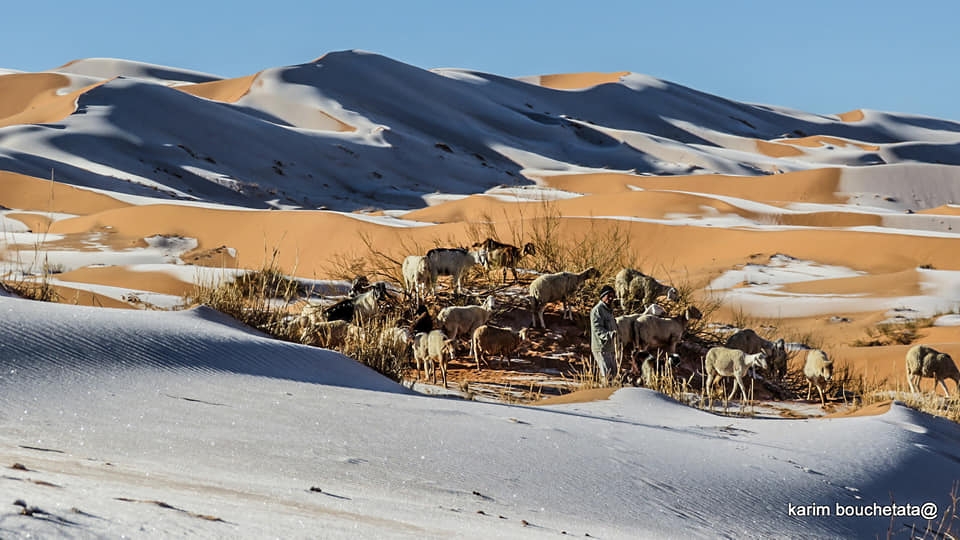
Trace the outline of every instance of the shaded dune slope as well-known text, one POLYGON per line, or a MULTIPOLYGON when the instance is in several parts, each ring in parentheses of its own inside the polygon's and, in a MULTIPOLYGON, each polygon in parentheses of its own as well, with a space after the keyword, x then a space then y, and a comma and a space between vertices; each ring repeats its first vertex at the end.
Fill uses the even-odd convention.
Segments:
POLYGON ((0 379, 0 401, 17 402, 33 383, 70 386, 74 384, 104 382, 120 373, 165 370, 209 372, 225 372, 329 385, 351 386, 362 380, 366 389, 393 392, 407 392, 403 387, 377 374, 365 366, 336 352, 282 342, 264 336, 209 308, 200 307, 180 312, 141 312, 33 302, 4 296, 0 301, 0 308, 5 314, 5 323, 0 330, 0 373, 8 374, 0 379))
POLYGON ((864 166, 900 160, 960 163, 960 124, 922 117, 866 111, 859 121, 733 101, 639 74, 584 75, 581 82, 603 82, 583 89, 562 90, 489 74, 453 69, 426 70, 371 53, 341 50, 305 64, 270 69, 245 77, 226 80, 180 70, 101 59, 64 66, 63 73, 6 75, 0 83, 20 87, 19 98, 2 108, 8 127, 0 132, 0 168, 42 178, 53 168, 62 182, 154 197, 202 200, 258 208, 280 205, 348 210, 367 207, 412 208, 423 206, 422 196, 434 192, 472 194, 500 185, 530 184, 524 174, 575 168, 669 175, 713 173, 757 176, 827 166, 864 166), (58 77, 84 77, 121 74, 126 77, 60 97, 58 89, 77 85, 58 77), (79 107, 68 117, 42 111, 76 102, 79 107), (66 157, 89 156, 96 141, 95 167, 66 157), (116 138, 103 138, 103 122, 117 130, 116 138), (38 129, 40 122, 63 124, 38 129))

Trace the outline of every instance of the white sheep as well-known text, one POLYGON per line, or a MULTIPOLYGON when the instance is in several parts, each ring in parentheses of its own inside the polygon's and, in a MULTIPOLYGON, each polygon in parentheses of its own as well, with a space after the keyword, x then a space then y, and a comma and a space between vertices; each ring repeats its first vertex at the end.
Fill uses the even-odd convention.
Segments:
POLYGON ((654 315, 659 317, 663 317, 667 314, 666 310, 657 304, 651 304, 641 313, 635 313, 619 316, 615 318, 617 326, 617 339, 615 343, 615 352, 617 361, 622 362, 624 352, 628 346, 635 347, 636 343, 635 334, 635 324, 638 318, 643 315, 654 315))
POLYGON ((805 377, 808 383, 808 391, 807 400, 811 400, 812 389, 815 385, 820 395, 821 403, 825 408, 824 391, 832 377, 833 371, 833 361, 829 358, 825 352, 819 349, 813 349, 808 352, 803 371, 805 377))
POLYGON ((707 379, 705 388, 708 396, 710 395, 713 383, 723 377, 733 376, 735 380, 735 385, 728 399, 732 399, 739 387, 743 400, 748 400, 742 379, 747 373, 750 367, 759 367, 766 370, 767 366, 764 352, 748 355, 742 351, 718 346, 708 350, 705 359, 705 367, 707 379))
POLYGON ((766 340, 751 329, 745 329, 737 332, 729 337, 725 343, 726 347, 740 350, 748 354, 752 354, 763 351, 766 355, 772 376, 778 380, 782 380, 787 371, 787 361, 788 357, 785 347, 785 343, 782 338, 775 341, 766 340))
POLYGON ((676 353, 676 349, 682 338, 689 320, 699 319, 703 316, 695 306, 689 306, 682 314, 676 317, 660 317, 648 314, 641 315, 634 323, 634 341, 637 350, 650 352, 654 349, 660 349, 670 354, 676 353))
POLYGON ((563 318, 573 320, 572 310, 568 304, 567 298, 577 290, 586 280, 599 277, 601 273, 596 269, 591 267, 579 273, 567 272, 540 275, 529 285, 529 293, 532 303, 533 319, 532 327, 537 327, 538 317, 541 328, 547 328, 542 317, 547 304, 554 302, 561 301, 563 305, 563 318))
POLYGON ((454 287, 456 294, 462 294, 462 276, 474 266, 483 262, 481 253, 460 248, 435 248, 428 251, 426 255, 427 263, 430 274, 430 281, 436 289, 437 276, 443 275, 452 277, 454 287))
POLYGON ((453 340, 448 338, 441 330, 434 330, 428 333, 419 333, 414 337, 413 350, 418 373, 422 362, 424 373, 424 378, 430 377, 433 383, 436 383, 436 363, 440 365, 443 386, 446 387, 447 381, 446 375, 448 359, 453 357, 454 345, 453 340))
POLYGON ((428 289, 433 290, 435 286, 427 258, 419 255, 410 255, 404 258, 401 269, 404 282, 404 290, 414 301, 414 306, 418 307, 425 296, 428 289))
POLYGON ((436 326, 447 334, 454 341, 460 334, 466 334, 469 340, 476 328, 484 324, 492 317, 495 304, 495 296, 489 295, 481 306, 448 306, 439 312, 435 320, 436 326))
POLYGON ((527 329, 523 328, 518 331, 508 328, 499 327, 485 324, 476 328, 472 334, 471 347, 478 371, 480 370, 480 363, 484 355, 500 355, 501 359, 505 358, 508 366, 510 365, 510 354, 514 353, 527 338, 527 329))
POLYGON ((921 377, 934 377, 934 394, 938 383, 942 387, 948 398, 950 394, 945 382, 946 378, 952 380, 960 387, 960 372, 949 354, 940 352, 926 345, 915 345, 906 352, 906 373, 911 392, 919 392, 921 377))

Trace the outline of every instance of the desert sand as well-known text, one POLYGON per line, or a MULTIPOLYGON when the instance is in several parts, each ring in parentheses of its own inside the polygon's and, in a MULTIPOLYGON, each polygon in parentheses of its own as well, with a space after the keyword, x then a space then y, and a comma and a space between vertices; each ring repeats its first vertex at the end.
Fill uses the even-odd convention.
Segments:
MULTIPOLYGON (((635 265, 660 277, 693 289, 702 298, 717 298, 708 285, 731 269, 765 262, 776 254, 850 269, 859 275, 789 282, 779 286, 782 294, 816 297, 907 298, 923 294, 925 284, 915 269, 923 265, 940 270, 960 269, 954 238, 895 230, 876 232, 884 226, 885 213, 849 206, 849 195, 841 192, 842 167, 824 166, 769 176, 741 176, 725 174, 640 175, 629 172, 527 172, 527 176, 542 188, 576 195, 547 202, 478 193, 412 209, 393 221, 370 214, 301 210, 272 211, 151 202, 112 196, 110 191, 82 189, 53 180, 0 171, 0 204, 12 210, 7 216, 31 231, 50 235, 43 242, 46 249, 88 251, 104 246, 117 251, 143 249, 145 238, 157 236, 195 240, 196 246, 178 255, 182 262, 214 268, 257 268, 274 260, 285 273, 309 279, 348 279, 343 268, 366 256, 367 243, 397 261, 410 253, 438 246, 463 246, 477 240, 481 229, 518 242, 530 241, 535 230, 555 221, 558 235, 570 242, 626 234, 635 265), (796 205, 814 206, 796 212, 796 205)), ((852 347, 852 343, 889 316, 884 309, 847 310, 834 315, 850 322, 830 323, 827 316, 781 314, 775 324, 781 332, 820 334, 839 358, 874 377, 900 382, 901 347, 852 347)), ((5 98, 0 114, 2 125, 54 123, 73 113, 78 96, 107 81, 91 82, 91 76, 69 75, 73 62, 58 69, 59 73, 17 74, 0 77, 0 88, 5 98)), ((180 275, 119 265, 82 265, 57 275, 63 298, 83 304, 138 307, 91 290, 82 295, 76 287, 83 283, 183 297, 194 285, 180 275)), ((779 158, 807 158, 807 152, 830 146, 860 152, 878 152, 881 146, 830 134, 810 134, 795 138, 754 139, 757 155, 779 158)), ((187 84, 177 80, 171 87, 191 95, 227 104, 238 103, 271 82, 269 70, 244 77, 187 84)), ((554 90, 585 89, 626 80, 629 72, 544 75, 529 81, 554 90)), ((143 75, 133 63, 81 63, 86 73, 115 69, 119 75, 143 75)), ((923 329, 948 351, 960 344, 960 337, 948 328, 923 329)), ((918 214, 953 216, 960 214, 954 205, 919 209, 918 214)), ((732 319, 744 306, 721 301, 716 317, 732 319)), ((37 251, 37 245, 13 240, 6 242, 7 252, 37 251)), ((864 111, 852 111, 838 116, 844 123, 864 123, 864 111)), ((357 129, 317 109, 343 125, 333 131, 349 132, 357 129)), ((399 268, 390 278, 399 280, 399 268)))
MULTIPOLYGON (((239 523, 264 533, 277 518, 284 533, 299 531, 304 513, 342 533, 358 523, 364 533, 401 537, 549 535, 576 531, 616 537, 671 534, 686 526, 707 537, 719 531, 696 508, 718 502, 689 475, 663 477, 682 459, 726 494, 742 484, 743 449, 766 498, 778 504, 884 496, 945 498, 914 481, 916 462, 930 469, 954 462, 956 429, 889 399, 905 389, 904 354, 916 342, 960 356, 960 182, 957 125, 936 119, 858 109, 830 117, 739 103, 632 72, 535 75, 515 80, 456 69, 422 69, 363 51, 343 51, 233 79, 116 59, 78 59, 49 72, 0 75, 0 272, 8 284, 48 281, 62 306, 0 296, 12 322, 3 366, 0 419, 10 423, 3 456, 70 488, 51 498, 31 482, 23 492, 51 508, 77 506, 68 476, 81 468, 87 486, 121 487, 139 471, 174 480, 151 496, 119 498, 100 489, 88 508, 113 520, 105 526, 91 513, 72 516, 94 532, 127 533, 137 520, 160 524, 159 535, 195 530, 213 535, 239 523), (584 317, 594 298, 576 300, 577 321, 562 322, 557 304, 547 310, 549 330, 541 330, 509 367, 493 359, 479 372, 463 348, 451 364, 449 387, 412 380, 394 383, 338 353, 269 338, 186 299, 196 284, 274 265, 286 275, 342 292, 358 271, 401 289, 400 260, 435 247, 467 247, 489 235, 514 244, 554 242, 576 272, 618 240, 614 257, 682 290, 693 304, 710 310, 702 328, 723 337, 740 325, 789 342, 792 373, 801 371, 806 346, 821 347, 843 369, 880 391, 874 405, 855 409, 839 387, 825 408, 799 394, 757 405, 759 416, 796 419, 797 424, 721 416, 684 406, 648 389, 584 388, 567 368, 585 357, 584 317), (218 515, 183 510, 169 519, 114 508, 117 501, 202 509, 214 493, 218 515), (73 410, 101 407, 102 423, 76 430, 60 400, 39 398, 62 388, 73 410), (508 467, 510 494, 491 482, 492 471, 464 480, 462 456, 477 454, 500 475, 508 467), (232 459, 258 470, 256 486, 222 473, 232 459), (591 490, 621 488, 613 508, 578 493, 586 480, 591 490), (822 433, 847 445, 838 460, 823 458, 822 433), (433 423, 422 432, 392 429, 425 411, 433 423), (709 462, 701 448, 707 438, 724 452, 724 467, 709 462), (892 342, 883 329, 916 326, 910 343, 892 342), (404 518, 410 500, 429 504, 429 519, 404 518), (339 476, 310 487, 317 460, 339 476), (185 455, 207 456, 187 478, 179 470, 185 455), (193 434, 213 434, 228 458, 204 447, 193 434), (494 404, 444 398, 438 407, 425 394, 493 399, 494 404), (493 449, 474 444, 480 432, 498 433, 493 449), (399 466, 384 455, 397 446, 410 450, 399 466), (524 440, 551 449, 546 465, 524 440), (478 500, 511 516, 474 512, 478 500), (177 416, 137 420, 170 406, 177 416), (91 451, 123 461, 92 464, 91 451), (176 519, 211 519, 196 530, 176 519), (41 459, 34 454, 56 447, 64 454, 41 459), (238 500, 250 500, 260 513, 246 512, 238 500), (171 448, 142 444, 163 437, 171 448), (882 446, 861 444, 872 433, 882 446), (362 412, 388 408, 385 417, 362 412), (542 489, 532 477, 552 480, 542 489)), ((881 535, 887 522, 803 522, 776 511, 763 526, 743 513, 758 502, 747 496, 725 510, 729 535, 881 535)), ((500 284, 497 272, 469 275, 468 290, 478 298, 492 292, 503 304, 495 323, 527 327, 526 284, 547 270, 535 256, 520 262, 519 284, 500 284)), ((294 314, 307 302, 334 302, 339 294, 293 300, 284 308, 294 314)), ((455 300, 444 277, 440 294, 429 299, 433 310, 455 300)), ((49 533, 46 522, 32 521, 23 530, 49 533)), ((684 352, 695 367, 701 354, 689 343, 684 352)))

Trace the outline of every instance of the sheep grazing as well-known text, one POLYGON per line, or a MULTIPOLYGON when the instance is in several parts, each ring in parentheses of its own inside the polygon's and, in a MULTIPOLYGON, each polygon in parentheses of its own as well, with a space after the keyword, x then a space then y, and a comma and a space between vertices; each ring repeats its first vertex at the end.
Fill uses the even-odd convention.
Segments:
POLYGON ((622 362, 624 353, 628 346, 635 346, 635 326, 636 320, 642 315, 638 313, 634 313, 616 317, 615 320, 617 327, 617 335, 615 345, 615 356, 618 362, 622 362))
POLYGON ((427 258, 425 256, 413 255, 409 255, 403 261, 401 270, 404 281, 404 290, 414 301, 414 305, 418 306, 424 297, 428 289, 432 290, 436 286, 433 281, 434 277, 431 272, 427 258))
POLYGON ((745 329, 739 331, 728 338, 725 344, 726 347, 740 350, 748 354, 753 354, 761 351, 765 353, 770 367, 770 374, 778 380, 782 380, 787 371, 787 356, 784 340, 770 341, 761 337, 751 329, 745 329))
POLYGON ((628 298, 630 283, 635 279, 646 276, 641 272, 631 268, 624 268, 616 274, 614 281, 614 288, 622 306, 626 309, 628 308, 624 300, 628 298))
POLYGON ((682 314, 676 317, 660 317, 648 314, 644 314, 637 318, 634 324, 634 336, 635 348, 641 351, 651 351, 656 348, 671 354, 675 354, 677 346, 680 342, 690 320, 699 319, 703 316, 695 306, 689 306, 682 314))
POLYGON ((488 269, 492 267, 499 267, 503 269, 503 275, 502 279, 505 283, 508 269, 512 272, 514 282, 518 281, 517 267, 521 259, 526 255, 536 255, 536 250, 534 244, 530 243, 525 244, 522 249, 513 245, 501 243, 491 238, 488 238, 482 242, 475 243, 472 247, 480 249, 483 254, 482 258, 484 267, 488 269))
POLYGON ((750 367, 759 367, 763 370, 767 368, 765 353, 747 354, 740 350, 723 347, 713 347, 707 351, 705 359, 705 368, 707 377, 705 389, 709 397, 714 382, 723 377, 733 376, 735 380, 735 385, 728 399, 732 399, 739 387, 743 400, 748 400, 742 379, 747 373, 750 367))
POLYGON ((414 337, 413 350, 418 372, 422 363, 424 372, 424 378, 431 378, 432 382, 436 384, 436 364, 440 365, 443 387, 447 386, 447 365, 448 359, 452 358, 454 353, 454 341, 450 339, 440 330, 434 330, 428 333, 419 333, 414 337))
POLYGON ((324 309, 323 312, 326 320, 331 321, 336 320, 353 321, 351 320, 367 321, 377 314, 379 310, 379 299, 386 297, 386 286, 384 282, 378 282, 368 291, 357 296, 339 301, 335 304, 324 309))
POLYGON ((661 318, 667 314, 666 310, 657 304, 652 304, 645 309, 643 313, 636 313, 619 316, 615 318, 617 326, 617 338, 615 352, 617 361, 622 362, 624 353, 628 346, 635 347, 636 343, 635 332, 635 324, 641 315, 653 315, 661 318))
POLYGON ((477 327, 483 325, 492 317, 495 304, 495 296, 489 295, 481 306, 450 306, 441 310, 436 317, 436 326, 442 330, 454 341, 460 334, 466 334, 470 338, 477 327))
POLYGON ((529 286, 529 294, 532 302, 533 320, 532 327, 537 327, 538 317, 541 328, 547 328, 542 317, 547 304, 554 302, 561 301, 563 305, 563 318, 573 320, 573 315, 566 299, 577 290, 586 280, 600 277, 600 272, 596 269, 591 267, 579 273, 563 272, 542 275, 536 278, 529 286))
POLYGON ((508 366, 511 364, 509 355, 515 352, 523 342, 527 340, 527 328, 516 331, 511 328, 504 328, 491 325, 481 325, 475 329, 472 335, 471 346, 472 352, 479 372, 480 368, 480 363, 484 355, 499 355, 501 359, 505 358, 508 366))
POLYGON ((824 351, 817 349, 813 349, 808 352, 803 371, 805 377, 808 383, 808 390, 807 401, 811 399, 812 389, 815 385, 819 392, 822 406, 825 407, 824 391, 832 377, 833 371, 833 361, 829 359, 827 355, 824 351))
POLYGON ((436 285, 438 275, 452 276, 454 289, 457 294, 462 294, 462 276, 474 266, 482 262, 481 253, 474 251, 468 251, 462 248, 435 248, 428 251, 426 255, 427 264, 430 274, 430 282, 436 285))
POLYGON ((671 301, 676 301, 678 297, 677 290, 672 286, 661 284, 654 278, 632 268, 623 268, 615 277, 614 286, 622 307, 626 310, 632 310, 637 307, 645 307, 652 304, 662 296, 666 296, 671 301))
POLYGON ((908 382, 911 392, 919 392, 921 377, 934 377, 934 394, 938 383, 943 389, 948 398, 950 394, 945 382, 946 379, 953 380, 960 391, 960 372, 949 354, 943 353, 925 345, 914 345, 906 354, 906 372, 908 382))
POLYGON ((628 301, 640 301, 640 305, 645 307, 651 305, 660 297, 665 296, 671 301, 675 301, 679 298, 677 290, 673 287, 659 282, 651 276, 643 276, 630 282, 627 295, 628 301))

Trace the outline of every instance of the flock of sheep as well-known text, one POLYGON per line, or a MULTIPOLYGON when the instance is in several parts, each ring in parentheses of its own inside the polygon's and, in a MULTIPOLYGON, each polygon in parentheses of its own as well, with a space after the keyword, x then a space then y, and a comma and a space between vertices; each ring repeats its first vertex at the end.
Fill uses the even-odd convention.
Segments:
MULTIPOLYGON (((463 248, 435 248, 422 255, 408 255, 402 262, 403 289, 418 319, 407 328, 389 328, 379 338, 397 350, 411 350, 418 372, 436 382, 436 368, 440 369, 442 385, 447 386, 447 362, 457 356, 457 339, 465 338, 478 371, 487 356, 496 356, 507 362, 528 339, 529 330, 491 325, 498 299, 491 293, 481 305, 446 306, 431 317, 424 303, 431 294, 435 300, 439 276, 450 276, 453 292, 463 294, 462 278, 476 266, 502 269, 504 283, 509 269, 517 283, 517 267, 524 256, 537 254, 533 243, 520 247, 488 239, 473 245, 471 250, 463 248)), ((703 317, 693 305, 672 318, 657 302, 661 298, 676 302, 678 290, 634 269, 624 268, 616 276, 613 284, 625 314, 616 318, 618 333, 616 352, 618 362, 649 384, 664 359, 674 366, 678 359, 677 349, 687 330, 689 321, 703 317)), ((782 381, 787 373, 788 356, 784 340, 769 341, 749 328, 732 334, 722 346, 712 347, 701 355, 705 388, 711 389, 716 381, 728 376, 735 381, 730 400, 739 389, 744 400, 748 399, 742 380, 752 368, 761 370, 775 381, 782 381)), ((351 336, 360 334, 365 323, 376 317, 381 301, 388 296, 388 285, 382 281, 372 285, 360 278, 354 282, 350 297, 330 306, 307 304, 300 315, 301 341, 335 349, 351 336)), ((600 277, 600 272, 593 267, 579 272, 561 272, 538 275, 529 285, 527 298, 531 313, 531 328, 547 328, 543 314, 548 304, 562 304, 562 319, 574 319, 570 301, 586 281, 600 277)), ((960 384, 960 375, 951 357, 922 344, 909 350, 905 365, 911 391, 917 392, 920 377, 932 377, 949 395, 944 379, 960 384)), ((815 349, 808 351, 802 372, 807 382, 807 401, 816 387, 822 406, 826 405, 825 393, 833 374, 833 362, 823 350, 815 349)))

